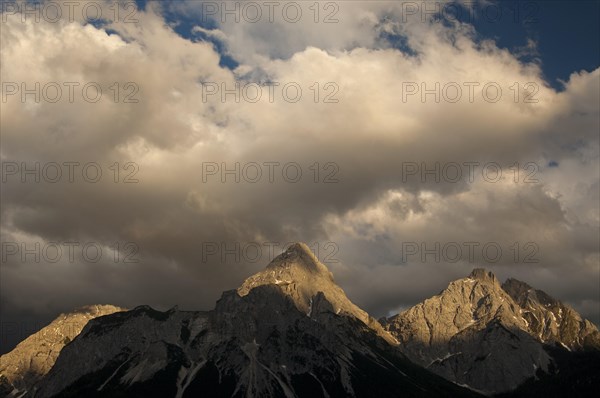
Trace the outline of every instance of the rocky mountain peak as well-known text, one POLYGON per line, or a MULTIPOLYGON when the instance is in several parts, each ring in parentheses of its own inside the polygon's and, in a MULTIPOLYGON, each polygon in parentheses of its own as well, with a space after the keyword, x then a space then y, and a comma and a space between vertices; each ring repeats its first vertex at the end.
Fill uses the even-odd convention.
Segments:
POLYGON ((487 271, 483 268, 476 268, 472 270, 473 271, 469 274, 469 278, 479 281, 484 282, 488 282, 499 285, 499 282, 495 276, 491 271, 487 271))
POLYGON ((494 274, 478 267, 472 271, 468 277, 453 281, 439 294, 428 299, 403 312, 384 321, 385 328, 393 334, 400 343, 400 348, 414 361, 445 377, 477 389, 493 392, 510 390, 535 373, 535 367, 546 369, 549 363, 549 358, 535 339, 523 331, 528 326, 520 314, 520 308, 502 288, 494 274), (521 341, 519 355, 508 358, 502 353, 512 348, 512 341, 521 341), (500 376, 504 369, 516 369, 514 378, 504 378, 500 376), (485 374, 494 376, 493 382, 485 378, 485 374))
POLYGON ((561 304, 557 300, 541 290, 535 289, 526 283, 513 278, 508 278, 502 285, 502 289, 508 293, 514 300, 522 306, 525 306, 528 301, 548 307, 561 304))
POLYGON ((544 343, 557 343, 572 350, 587 349, 600 349, 600 332, 592 323, 584 319, 574 310, 541 290, 532 287, 526 283, 512 278, 510 278, 502 284, 502 288, 521 308, 521 315, 526 322, 528 332, 544 343))
POLYGON ((332 312, 336 314, 355 317, 373 329, 382 337, 392 344, 397 344, 396 340, 387 332, 383 330, 382 326, 366 312, 350 301, 341 287, 336 284, 331 273, 326 266, 322 264, 306 244, 302 243, 294 243, 284 252, 275 258, 266 268, 246 279, 236 292, 240 296, 246 296, 251 290, 264 285, 277 285, 283 293, 290 297, 298 309, 310 316, 316 314, 313 310, 317 302, 321 308, 327 308, 328 306, 323 307, 325 301, 330 302, 332 312))
POLYGON ((527 283, 514 278, 509 278, 502 284, 502 288, 506 291, 511 290, 519 291, 520 292, 525 292, 533 288, 528 284, 527 283))
POLYGON ((316 292, 321 291, 326 294, 340 288, 335 283, 331 273, 324 264, 322 264, 306 244, 302 243, 295 243, 289 247, 272 261, 266 268, 246 279, 242 285, 236 290, 240 296, 244 296, 255 287, 267 284, 273 284, 282 287, 284 291, 295 292, 299 290, 308 290, 316 292))
POLYGON ((509 278, 501 285, 502 289, 506 292, 518 303, 522 306, 526 305, 527 300, 532 300, 537 301, 537 297, 536 290, 534 289, 528 284, 522 281, 513 278, 509 278))
POLYGON ((416 362, 453 381, 492 393, 511 390, 529 378, 536 377, 537 370, 548 372, 551 360, 550 354, 544 349, 546 344, 563 346, 566 350, 576 350, 600 347, 600 334, 593 324, 583 318, 572 309, 540 290, 533 288, 526 283, 512 278, 500 285, 494 274, 481 268, 475 268, 468 277, 451 282, 440 294, 430 298, 399 314, 382 321, 386 329, 392 333, 400 343, 401 350, 416 362), (511 378, 501 376, 509 373, 511 378))
POLYGON ((321 263, 311 250, 305 243, 299 242, 288 247, 286 251, 277 256, 267 267, 267 269, 288 268, 295 268, 304 271, 319 274, 330 279, 333 283, 333 277, 325 265, 321 263))
POLYGON ((126 310, 112 305, 89 305, 78 308, 71 312, 61 314, 52 322, 17 345, 14 350, 0 357, 0 390, 12 391, 16 394, 27 386, 35 385, 50 369, 54 364, 62 348, 76 337, 90 320, 102 316, 126 310))

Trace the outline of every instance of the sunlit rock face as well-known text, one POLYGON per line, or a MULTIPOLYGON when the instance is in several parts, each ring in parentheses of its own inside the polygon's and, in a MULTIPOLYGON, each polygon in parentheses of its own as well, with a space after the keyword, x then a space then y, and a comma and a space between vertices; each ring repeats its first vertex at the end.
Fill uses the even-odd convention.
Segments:
POLYGON ((399 342, 400 349, 412 360, 452 381, 489 393, 512 391, 527 380, 536 377, 538 370, 546 372, 554 368, 552 356, 544 347, 549 343, 557 343, 569 350, 595 346, 599 331, 588 321, 583 320, 575 311, 544 293, 514 279, 509 279, 502 286, 493 274, 482 269, 475 269, 468 277, 451 282, 442 292, 397 315, 381 320, 386 330, 390 331, 399 342))
POLYGON ((522 315, 526 322, 529 333, 544 342, 553 343, 558 343, 572 350, 589 349, 600 349, 600 333, 596 327, 570 307, 555 299, 544 292, 533 288, 526 283, 510 277, 501 287, 520 305, 522 315))
POLYGON ((35 385, 52 367, 63 347, 74 339, 91 319, 121 311, 125 311, 125 309, 109 305, 93 305, 80 308, 70 313, 62 314, 47 326, 29 337, 16 346, 14 350, 0 357, 0 387, 5 394, 11 393, 15 396, 35 385))
POLYGON ((275 259, 262 271, 246 279, 242 285, 236 290, 240 296, 244 296, 255 287, 267 284, 273 284, 279 286, 284 293, 292 299, 297 309, 312 317, 316 306, 315 298, 320 298, 329 303, 336 314, 347 315, 360 320, 368 325, 391 344, 395 344, 396 340, 382 328, 379 322, 349 300, 344 292, 334 281, 333 276, 326 266, 319 261, 306 244, 302 243, 296 243, 275 259))

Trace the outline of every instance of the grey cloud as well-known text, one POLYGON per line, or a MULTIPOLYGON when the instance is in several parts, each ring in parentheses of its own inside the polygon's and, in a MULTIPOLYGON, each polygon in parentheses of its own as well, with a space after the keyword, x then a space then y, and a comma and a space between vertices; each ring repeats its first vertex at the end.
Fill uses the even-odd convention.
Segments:
MULTIPOLYGON (((2 106, 2 163, 97 162, 104 172, 99 183, 87 183, 78 175, 76 181, 21 183, 17 174, 2 184, 2 242, 92 241, 107 246, 114 242, 134 242, 139 248, 139 263, 121 264, 104 259, 98 263, 33 264, 14 256, 2 265, 2 302, 8 319, 49 319, 51 315, 83 304, 106 303, 129 307, 144 303, 164 309, 176 304, 188 309, 210 309, 222 290, 235 288, 243 279, 266 265, 268 255, 257 261, 222 259, 215 254, 202 261, 207 242, 335 242, 339 263, 328 264, 351 298, 377 316, 426 298, 481 263, 436 264, 400 261, 402 242, 499 241, 506 247, 516 240, 539 242, 540 265, 502 263, 489 266, 502 277, 514 275, 572 304, 590 316, 598 309, 598 213, 597 186, 598 71, 573 75, 561 94, 547 87, 537 66, 526 65, 490 44, 474 43, 468 27, 401 26, 421 53, 412 58, 389 48, 379 48, 368 18, 383 11, 365 8, 361 18, 348 20, 352 34, 370 33, 363 38, 342 36, 304 43, 295 36, 307 26, 282 30, 284 36, 264 51, 272 55, 292 42, 293 53, 281 59, 246 56, 242 70, 264 74, 282 82, 299 82, 307 93, 297 104, 263 99, 257 103, 212 100, 203 103, 201 81, 225 82, 232 88, 238 73, 219 66, 220 55, 207 43, 190 41, 176 35, 151 8, 138 14, 140 24, 111 23, 118 36, 90 26, 7 23, 3 28, 3 75, 6 81, 61 81, 136 82, 140 103, 25 103, 12 99, 2 106), (514 81, 538 83, 540 104, 516 104, 508 97, 497 103, 402 102, 402 82, 472 81, 495 81, 507 88, 514 81), (538 171, 539 184, 512 183, 510 172, 498 184, 484 181, 435 182, 401 178, 406 163, 497 162, 506 171, 513 164, 557 160, 560 167, 538 171), (203 162, 248 164, 270 162, 298 162, 304 173, 299 183, 287 183, 279 173, 271 184, 265 173, 259 183, 221 183, 219 174, 203 182, 203 162), (309 86, 316 81, 339 84, 339 104, 313 103, 309 86), (316 184, 311 166, 316 162, 337 164, 336 183, 322 183, 329 170, 322 169, 316 184), (138 183, 122 183, 129 170, 121 170, 117 184, 110 166, 134 161, 138 183)), ((257 35, 235 43, 231 50, 245 52, 259 42, 261 26, 257 35)), ((223 30, 233 41, 240 37, 235 26, 223 30)))

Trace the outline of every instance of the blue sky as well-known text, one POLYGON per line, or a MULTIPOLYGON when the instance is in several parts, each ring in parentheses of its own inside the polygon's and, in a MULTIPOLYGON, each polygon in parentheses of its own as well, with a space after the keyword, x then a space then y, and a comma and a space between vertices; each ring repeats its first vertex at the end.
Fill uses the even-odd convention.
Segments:
MULTIPOLYGON (((600 66, 600 1, 542 1, 536 2, 524 1, 520 8, 522 16, 531 15, 531 20, 522 19, 516 24, 510 17, 500 19, 495 23, 489 23, 485 21, 477 21, 474 25, 477 30, 483 37, 495 39, 500 47, 511 49, 526 45, 528 39, 533 39, 537 44, 541 65, 547 80, 553 87, 559 89, 563 87, 557 80, 567 80, 571 72, 583 70, 590 71, 600 66)), ((507 1, 505 7, 515 7, 514 1, 507 1)))
MULTIPOLYGON (((477 5, 472 15, 476 18, 471 18, 468 13, 461 13, 458 19, 464 22, 472 22, 480 38, 494 40, 499 47, 515 52, 527 45, 530 39, 536 43, 536 54, 522 54, 521 59, 525 61, 535 61, 540 63, 547 82, 555 89, 561 91, 563 87, 562 81, 566 81, 571 73, 583 70, 592 71, 600 65, 600 2, 592 0, 576 1, 494 1, 487 5, 477 5)), ((192 14, 184 15, 178 13, 166 12, 165 17, 168 22, 174 24, 174 30, 183 37, 209 40, 204 34, 191 34, 191 29, 197 25, 213 30, 218 24, 201 20, 192 14)), ((222 43, 212 40, 222 56, 221 66, 234 67, 238 65, 235 59, 225 53, 222 43)), ((141 9, 146 7, 147 0, 135 0, 141 9)), ((447 8, 449 14, 453 9, 447 8)))

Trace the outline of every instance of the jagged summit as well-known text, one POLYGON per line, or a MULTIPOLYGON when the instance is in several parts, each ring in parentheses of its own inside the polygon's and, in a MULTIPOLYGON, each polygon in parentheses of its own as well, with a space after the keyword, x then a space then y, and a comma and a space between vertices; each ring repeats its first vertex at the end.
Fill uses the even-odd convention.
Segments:
POLYGON ((302 243, 296 243, 288 247, 285 252, 278 256, 263 270, 246 279, 236 292, 241 296, 246 296, 254 288, 265 285, 277 285, 283 293, 290 297, 298 309, 310 316, 317 316, 314 310, 317 300, 321 303, 323 299, 329 302, 335 314, 355 317, 366 324, 391 343, 396 344, 395 340, 388 332, 384 331, 379 322, 349 300, 342 288, 335 283, 333 276, 326 266, 322 264, 306 244, 302 243))
MULTIPOLYGON (((310 291, 310 299, 318 291, 333 294, 337 289, 341 290, 334 282, 333 276, 326 266, 322 264, 306 244, 302 243, 295 243, 287 248, 287 250, 278 256, 269 263, 266 268, 246 279, 242 285, 236 290, 241 297, 247 295, 249 291, 256 287, 267 284, 272 284, 280 286, 285 291, 292 293, 306 290, 310 291)), ((306 310, 304 303, 299 303, 302 310, 306 310)))
POLYGON ((514 300, 522 306, 526 306, 528 301, 549 307, 551 306, 560 305, 560 302, 541 290, 535 289, 528 284, 522 281, 512 278, 508 278, 502 285, 502 289, 508 293, 514 300))
POLYGON ((514 278, 508 278, 502 285, 503 289, 506 290, 518 290, 524 292, 532 288, 530 285, 525 282, 519 280, 514 278))
POLYGON ((297 267, 313 273, 322 274, 322 275, 330 278, 333 283, 333 276, 325 265, 321 263, 318 259, 306 244, 301 242, 290 245, 287 250, 275 258, 267 267, 267 269, 275 269, 280 268, 297 267))
POLYGON ((76 309, 68 313, 62 313, 52 322, 17 345, 14 350, 0 357, 0 394, 4 388, 9 391, 14 390, 15 395, 29 386, 34 386, 50 369, 54 364, 62 348, 76 337, 87 323, 92 319, 117 312, 126 311, 126 309, 110 305, 88 305, 76 309))
POLYGON ((572 350, 589 349, 600 349, 600 333, 592 323, 584 319, 574 309, 549 295, 543 291, 532 287, 526 283, 510 277, 506 282, 502 283, 502 288, 521 308, 521 315, 526 321, 529 332, 545 343, 557 343, 572 350))
POLYGON ((472 270, 473 271, 469 274, 469 278, 474 279, 480 281, 490 282, 495 284, 499 284, 499 282, 496 277, 491 271, 487 271, 483 268, 476 268, 472 270))
POLYGON ((528 300, 548 307, 552 306, 561 305, 559 301, 552 297, 542 290, 536 289, 524 282, 513 278, 508 278, 502 285, 502 289, 508 293, 514 300, 522 306, 526 306, 528 300))
POLYGON ((401 349, 414 361, 441 375, 461 384, 466 384, 479 390, 490 392, 507 391, 516 387, 527 378, 534 376, 536 368, 547 369, 549 362, 549 357, 530 335, 521 331, 527 328, 526 321, 520 316, 519 307, 501 287, 494 274, 481 268, 476 268, 466 277, 451 282, 441 293, 426 300, 403 312, 384 321, 384 326, 399 340, 401 349), (513 341, 519 341, 520 346, 518 350, 511 352, 513 341), (502 377, 509 372, 513 372, 511 377, 502 377), (511 358, 505 352, 515 353, 511 358))
POLYGON ((549 371, 551 358, 544 345, 559 345, 568 350, 575 350, 600 347, 600 334, 596 328, 572 309, 542 291, 533 288, 525 282, 510 278, 501 285, 494 274, 482 268, 476 268, 467 277, 453 281, 440 293, 395 316, 382 320, 383 326, 399 340, 401 349, 414 361, 443 376, 460 384, 466 384, 474 388, 492 393, 511 390, 529 378, 535 377, 538 370, 549 371))

